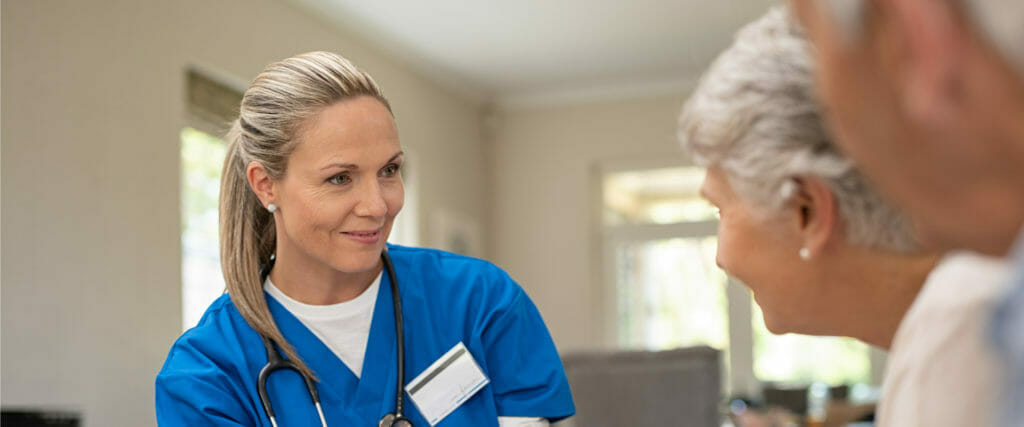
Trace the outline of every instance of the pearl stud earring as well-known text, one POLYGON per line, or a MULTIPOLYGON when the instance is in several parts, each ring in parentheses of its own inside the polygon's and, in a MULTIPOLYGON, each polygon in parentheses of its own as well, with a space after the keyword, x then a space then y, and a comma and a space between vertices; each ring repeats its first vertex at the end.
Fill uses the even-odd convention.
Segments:
POLYGON ((810 252, 808 248, 805 247, 800 249, 798 253, 800 258, 805 261, 810 259, 810 252))
POLYGON ((277 211, 278 207, 273 203, 271 203, 267 205, 266 208, 270 213, 273 213, 277 211))

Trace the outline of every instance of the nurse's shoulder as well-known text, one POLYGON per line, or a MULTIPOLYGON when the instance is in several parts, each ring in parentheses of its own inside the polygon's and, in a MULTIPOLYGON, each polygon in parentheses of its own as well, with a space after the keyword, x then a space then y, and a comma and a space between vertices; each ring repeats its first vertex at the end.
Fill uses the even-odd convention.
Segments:
POLYGON ((211 422, 213 418, 231 422, 250 423, 253 410, 244 398, 245 390, 254 379, 248 372, 253 356, 249 349, 256 347, 262 349, 258 336, 237 310, 228 295, 224 294, 212 303, 196 326, 183 333, 172 346, 165 362, 156 378, 156 400, 157 418, 160 425, 175 425, 181 422, 211 422))
MULTIPOLYGON (((487 261, 438 250, 389 246, 389 252, 395 264, 406 315, 419 321, 405 323, 412 326, 435 325, 433 334, 456 334, 454 341, 462 340, 490 380, 488 390, 498 416, 521 417, 539 417, 556 420, 571 416, 575 411, 567 379, 555 346, 539 312, 523 289, 502 269, 487 261)), ((431 340, 422 339, 417 342, 420 352, 430 344, 431 340)), ((446 343, 434 352, 443 355, 451 341, 435 340, 446 343)), ((407 335, 406 340, 416 340, 417 335, 407 335)))
POLYGON ((502 330, 505 324, 511 324, 547 335, 547 331, 540 314, 523 288, 502 269, 489 261, 435 249, 395 246, 389 245, 389 253, 394 263, 406 309, 411 316, 422 310, 422 315, 449 329, 461 331, 469 341, 484 338, 488 331, 502 330))
POLYGON ((176 341, 172 347, 165 364, 165 368, 176 363, 176 358, 184 356, 184 353, 193 353, 198 352, 204 354, 208 357, 219 357, 230 356, 238 359, 238 348, 252 341, 258 341, 258 336, 255 332, 245 321, 235 306, 227 293, 216 299, 207 309, 196 325, 183 333, 176 341))
MULTIPOLYGON (((492 302, 496 299, 517 298, 525 291, 503 269, 486 260, 436 249, 389 245, 389 252, 398 272, 399 280, 403 285, 411 280, 421 286, 429 287, 428 293, 449 298, 460 295, 467 297, 479 298, 492 302)), ((413 293, 420 289, 411 289, 413 293)))

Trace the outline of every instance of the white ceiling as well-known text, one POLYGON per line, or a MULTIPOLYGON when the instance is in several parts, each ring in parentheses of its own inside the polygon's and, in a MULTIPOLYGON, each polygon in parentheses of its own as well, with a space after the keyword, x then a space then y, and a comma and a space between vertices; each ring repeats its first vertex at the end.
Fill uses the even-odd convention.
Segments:
POLYGON ((685 90, 721 49, 726 48, 735 30, 767 10, 776 0, 412 0, 288 0, 355 35, 442 84, 481 101, 513 106, 556 102, 560 99, 621 96, 645 92, 685 90))

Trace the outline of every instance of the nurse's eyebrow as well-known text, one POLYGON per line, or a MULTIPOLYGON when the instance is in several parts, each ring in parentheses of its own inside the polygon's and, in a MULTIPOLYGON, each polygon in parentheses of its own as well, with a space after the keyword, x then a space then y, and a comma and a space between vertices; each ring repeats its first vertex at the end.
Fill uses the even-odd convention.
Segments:
MULTIPOLYGON (((334 168, 345 169, 357 170, 359 169, 358 165, 351 163, 330 163, 321 168, 321 170, 325 170, 334 168)), ((385 164, 393 162, 404 155, 404 151, 400 151, 394 155, 388 160, 385 163, 385 164)))
POLYGON ((321 170, 325 170, 334 168, 345 169, 358 169, 357 165, 350 163, 331 163, 321 168, 321 170))

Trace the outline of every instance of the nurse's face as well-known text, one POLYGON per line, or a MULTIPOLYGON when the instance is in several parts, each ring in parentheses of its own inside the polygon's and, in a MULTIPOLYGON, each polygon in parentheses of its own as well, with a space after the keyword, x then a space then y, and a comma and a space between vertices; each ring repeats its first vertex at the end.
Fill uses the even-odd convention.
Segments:
POLYGON ((386 107, 375 98, 365 96, 342 101, 326 108, 306 122, 297 133, 297 146, 288 159, 284 177, 274 183, 274 198, 279 210, 275 216, 277 222, 278 258, 282 260, 286 257, 297 265, 311 272, 328 269, 344 273, 366 272, 377 267, 395 218, 403 206, 404 196, 403 182, 399 173, 403 156, 392 115, 386 107))
POLYGON ((786 212, 779 216, 764 216, 765 207, 748 202, 735 193, 721 169, 713 167, 708 169, 700 192, 707 200, 718 208, 720 216, 716 262, 725 271, 748 287, 762 310, 767 328, 775 334, 792 332, 805 333, 823 333, 815 319, 820 314, 814 312, 821 310, 822 298, 813 282, 806 262, 801 261, 798 255, 801 245, 799 235, 793 229, 793 221, 786 212))

